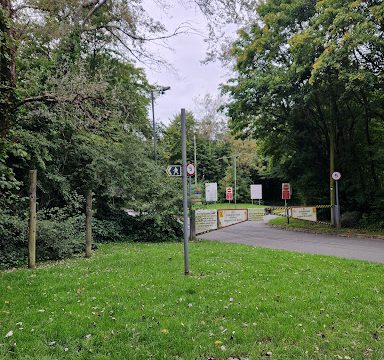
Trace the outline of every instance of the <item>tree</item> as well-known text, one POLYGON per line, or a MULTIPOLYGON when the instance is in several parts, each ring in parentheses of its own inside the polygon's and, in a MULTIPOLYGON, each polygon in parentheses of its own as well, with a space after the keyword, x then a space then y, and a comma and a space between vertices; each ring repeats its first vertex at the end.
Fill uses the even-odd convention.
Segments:
POLYGON ((380 149, 382 145, 382 112, 377 108, 382 101, 382 94, 376 89, 382 89, 381 63, 382 59, 382 5, 374 1, 360 4, 350 1, 326 1, 318 2, 306 0, 284 1, 270 1, 260 4, 257 10, 261 20, 251 28, 242 30, 238 40, 233 47, 233 54, 237 60, 236 66, 237 76, 224 89, 233 97, 227 108, 230 119, 230 127, 241 136, 251 136, 262 139, 265 152, 272 158, 272 171, 283 180, 291 180, 298 191, 300 201, 309 202, 327 201, 329 172, 336 168, 343 173, 342 190, 343 204, 350 208, 372 211, 372 199, 383 190, 383 160, 380 149))

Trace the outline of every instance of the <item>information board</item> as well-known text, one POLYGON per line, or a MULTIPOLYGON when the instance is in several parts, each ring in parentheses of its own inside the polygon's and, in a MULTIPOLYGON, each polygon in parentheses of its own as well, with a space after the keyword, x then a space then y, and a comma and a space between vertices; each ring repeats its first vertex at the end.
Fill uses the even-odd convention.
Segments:
POLYGON ((217 219, 217 210, 196 210, 195 213, 195 228, 196 234, 203 233, 209 231, 215 230, 218 228, 217 219))
POLYGON ((227 210, 221 209, 223 210, 218 210, 218 227, 220 228, 246 221, 248 217, 248 213, 247 209, 225 209, 227 210))
POLYGON ((311 221, 317 221, 317 216, 316 207, 292 207, 291 210, 291 217, 294 218, 306 220, 311 221))
POLYGON ((262 198, 262 185, 260 184, 253 184, 255 185, 250 185, 251 189, 251 200, 261 200, 262 198))
POLYGON ((248 220, 251 221, 263 221, 264 215, 265 215, 265 211, 264 208, 249 208, 248 211, 248 220))
POLYGON ((217 202, 218 198, 217 191, 217 183, 206 183, 205 186, 205 192, 206 202, 217 202))

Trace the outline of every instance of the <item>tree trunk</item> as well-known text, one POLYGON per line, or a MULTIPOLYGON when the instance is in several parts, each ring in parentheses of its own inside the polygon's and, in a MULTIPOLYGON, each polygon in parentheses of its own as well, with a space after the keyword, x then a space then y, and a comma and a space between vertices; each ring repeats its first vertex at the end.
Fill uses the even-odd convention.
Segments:
POLYGON ((92 239, 92 191, 89 190, 87 193, 86 202, 86 238, 85 251, 85 255, 86 259, 91 257, 92 239))
POLYGON ((15 31, 13 24, 13 13, 10 0, 0 0, 0 31, 1 35, 0 42, 0 137, 4 138, 6 135, 14 117, 16 106, 16 94, 15 90, 16 86, 16 54, 15 31))
POLYGON ((36 268, 36 225, 37 221, 36 208, 36 198, 37 176, 37 170, 30 170, 30 212, 29 229, 28 252, 28 268, 36 268))

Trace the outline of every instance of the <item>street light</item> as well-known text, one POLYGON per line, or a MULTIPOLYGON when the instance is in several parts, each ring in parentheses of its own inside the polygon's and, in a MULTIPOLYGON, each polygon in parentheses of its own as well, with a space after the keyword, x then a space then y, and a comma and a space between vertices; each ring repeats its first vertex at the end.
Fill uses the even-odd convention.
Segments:
POLYGON ((153 129, 154 155, 154 159, 156 163, 157 159, 156 142, 156 132, 155 121, 154 102, 154 93, 156 92, 160 94, 164 94, 165 92, 166 91, 170 89, 170 86, 159 86, 151 89, 151 97, 152 109, 153 129))

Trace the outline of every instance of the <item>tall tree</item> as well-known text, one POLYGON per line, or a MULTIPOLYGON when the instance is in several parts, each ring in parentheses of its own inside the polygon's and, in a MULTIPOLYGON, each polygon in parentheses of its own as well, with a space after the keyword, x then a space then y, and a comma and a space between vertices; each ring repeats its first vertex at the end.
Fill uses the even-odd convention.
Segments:
POLYGON ((382 191, 383 183, 382 133, 383 129, 382 112, 379 108, 382 99, 382 70, 382 18, 383 4, 378 2, 326 1, 317 2, 308 0, 280 1, 269 0, 258 7, 259 22, 250 29, 241 30, 239 40, 234 44, 233 53, 237 60, 237 75, 225 89, 232 95, 233 100, 228 106, 231 128, 243 136, 250 135, 263 139, 265 151, 271 155, 275 173, 283 179, 291 179, 304 202, 326 201, 328 189, 327 183, 334 153, 335 167, 343 173, 342 192, 346 206, 367 211, 372 204, 372 199, 382 191))

